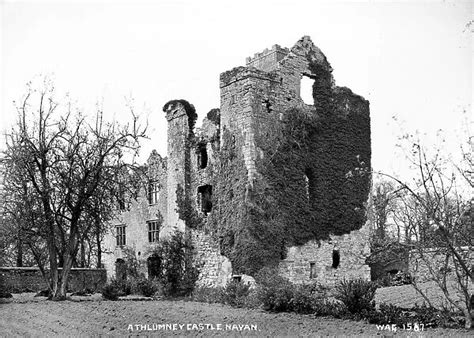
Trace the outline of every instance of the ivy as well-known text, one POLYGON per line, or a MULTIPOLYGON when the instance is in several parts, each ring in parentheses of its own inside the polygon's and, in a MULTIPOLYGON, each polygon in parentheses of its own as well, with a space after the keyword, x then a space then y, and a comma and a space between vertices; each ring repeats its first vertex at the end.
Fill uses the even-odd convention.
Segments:
MULTIPOLYGON (((331 234, 342 235, 361 228, 366 222, 366 204, 370 183, 369 173, 371 153, 368 102, 352 93, 349 89, 334 87, 330 67, 313 64, 309 67, 316 81, 313 86, 314 108, 307 110, 292 109, 284 112, 282 119, 254 119, 255 142, 262 154, 256 160, 257 179, 249 183, 243 152, 243 139, 236 134, 239 130, 223 128, 220 143, 220 148, 216 150, 213 184, 213 209, 206 223, 193 207, 184 187, 178 186, 177 195, 178 212, 189 228, 203 229, 214 237, 220 244, 221 253, 231 260, 234 272, 254 275, 265 266, 277 265, 286 255, 286 248, 295 245, 301 245, 313 240, 327 240, 331 234)), ((217 119, 217 111, 210 111, 210 117, 217 119)))
POLYGON ((189 194, 185 194, 183 186, 180 184, 178 184, 176 192, 177 196, 177 211, 180 219, 184 220, 187 227, 193 229, 202 229, 204 222, 203 218, 201 217, 193 206, 190 198, 189 194))

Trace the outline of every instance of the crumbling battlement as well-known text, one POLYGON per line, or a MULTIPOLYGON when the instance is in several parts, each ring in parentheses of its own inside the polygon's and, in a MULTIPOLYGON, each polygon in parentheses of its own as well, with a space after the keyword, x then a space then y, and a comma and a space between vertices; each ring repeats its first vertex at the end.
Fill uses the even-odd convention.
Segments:
POLYGON ((266 49, 260 53, 255 53, 253 57, 248 57, 246 60, 246 65, 249 67, 254 67, 264 71, 269 71, 274 70, 277 66, 279 61, 280 61, 289 53, 289 49, 280 47, 278 44, 274 44, 270 50, 266 49))

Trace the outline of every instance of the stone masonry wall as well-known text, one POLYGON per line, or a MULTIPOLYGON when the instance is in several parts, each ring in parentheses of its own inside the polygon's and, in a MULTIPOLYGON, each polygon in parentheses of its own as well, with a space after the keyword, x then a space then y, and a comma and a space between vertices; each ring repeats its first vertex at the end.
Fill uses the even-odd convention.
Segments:
POLYGON ((288 248, 288 253, 286 259, 282 260, 279 266, 280 274, 294 283, 306 283, 317 282, 325 285, 334 286, 338 280, 345 279, 359 279, 370 280, 370 268, 365 263, 365 259, 370 254, 370 249, 368 241, 369 227, 368 224, 361 229, 354 231, 348 234, 339 236, 331 236, 331 240, 318 242, 314 241, 301 246, 295 246, 288 248), (337 268, 333 267, 333 253, 335 249, 339 254, 339 264, 337 268))
POLYGON ((115 266, 117 259, 126 259, 126 251, 127 247, 131 253, 135 254, 136 259, 140 262, 140 272, 147 276, 147 266, 146 261, 156 243, 149 243, 148 234, 148 226, 147 221, 158 221, 162 222, 159 236, 161 239, 165 234, 163 225, 167 218, 167 161, 160 156, 156 151, 153 151, 147 162, 147 174, 143 181, 144 185, 140 191, 137 199, 132 199, 127 210, 121 211, 110 226, 108 235, 105 237, 104 244, 103 262, 106 269, 108 278, 115 278, 116 271, 115 266), (149 180, 159 185, 158 195, 159 194, 157 203, 150 204, 147 197, 147 187, 149 180), (116 225, 125 225, 126 239, 126 246, 117 246, 116 241, 116 225))
MULTIPOLYGON (((0 267, 0 291, 13 292, 11 293, 32 292, 36 292, 47 289, 47 285, 39 269, 35 267, 0 267)), ((98 291, 105 285, 106 279, 106 269, 95 269, 73 268, 69 274, 68 283, 68 292, 75 292, 87 289, 94 291, 98 291)))
POLYGON ((216 287, 224 287, 232 275, 232 266, 230 260, 226 257, 220 254, 219 244, 208 235, 201 231, 192 231, 192 240, 195 250, 194 261, 200 268, 200 275, 197 284, 199 286, 216 287))

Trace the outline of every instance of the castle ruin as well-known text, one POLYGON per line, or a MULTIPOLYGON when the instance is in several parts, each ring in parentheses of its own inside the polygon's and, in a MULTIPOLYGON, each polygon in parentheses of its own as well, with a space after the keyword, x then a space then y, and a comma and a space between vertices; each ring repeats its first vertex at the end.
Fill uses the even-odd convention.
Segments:
POLYGON ((221 108, 210 110, 200 129, 195 127, 197 115, 193 106, 185 100, 172 100, 163 107, 168 123, 168 150, 165 159, 154 150, 147 161, 148 185, 141 196, 120 214, 106 240, 107 255, 104 260, 109 277, 118 276, 124 263, 124 248, 132 247, 145 275, 153 276, 150 252, 154 245, 177 229, 190 235, 193 241, 195 261, 202 263, 198 284, 212 286, 224 285, 232 276, 253 276, 264 266, 275 266, 283 276, 296 283, 319 282, 330 286, 342 278, 357 278, 370 279, 370 269, 364 262, 369 253, 367 211, 367 201, 369 194, 371 153, 369 103, 349 89, 335 86, 331 66, 324 55, 306 35, 290 49, 276 45, 247 59, 245 65, 220 74, 221 108), (311 79, 313 104, 306 104, 300 96, 302 78, 311 79))

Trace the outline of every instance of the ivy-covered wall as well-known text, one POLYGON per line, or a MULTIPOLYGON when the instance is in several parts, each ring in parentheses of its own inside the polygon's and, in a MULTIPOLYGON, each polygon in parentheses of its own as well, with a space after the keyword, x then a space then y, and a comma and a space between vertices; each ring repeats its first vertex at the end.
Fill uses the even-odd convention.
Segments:
POLYGON ((253 68, 237 68, 221 75, 221 135, 220 166, 216 174, 216 189, 217 209, 208 225, 220 241, 221 251, 231 260, 234 273, 254 274, 265 265, 275 265, 285 258, 289 247, 303 245, 311 241, 329 240, 331 235, 342 235, 361 228, 366 222, 366 204, 370 182, 370 122, 368 102, 348 89, 336 87, 331 73, 332 69, 323 54, 306 39, 301 39, 284 59, 273 67, 265 63, 266 69, 275 69, 269 73, 253 68), (313 91, 314 105, 305 105, 299 97, 299 83, 303 75, 314 79, 313 91))

